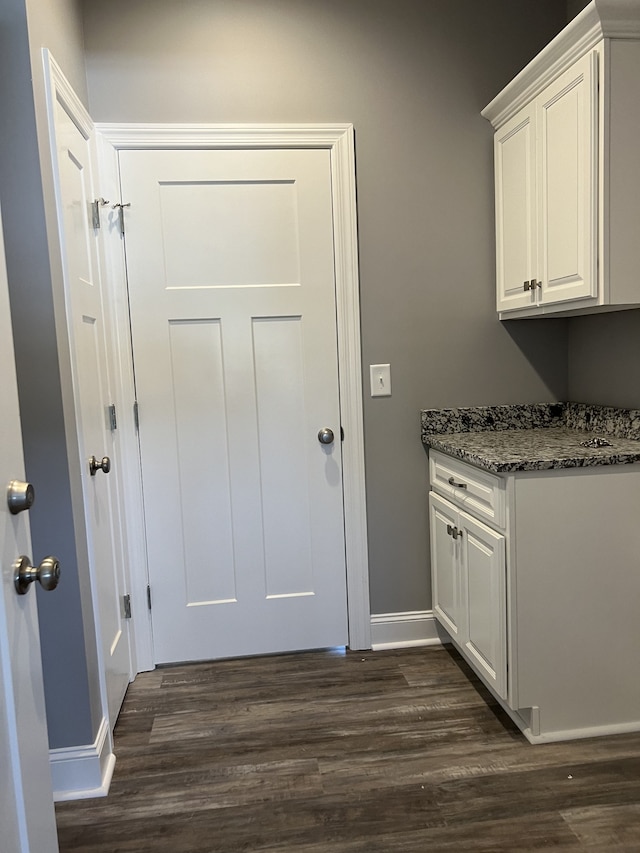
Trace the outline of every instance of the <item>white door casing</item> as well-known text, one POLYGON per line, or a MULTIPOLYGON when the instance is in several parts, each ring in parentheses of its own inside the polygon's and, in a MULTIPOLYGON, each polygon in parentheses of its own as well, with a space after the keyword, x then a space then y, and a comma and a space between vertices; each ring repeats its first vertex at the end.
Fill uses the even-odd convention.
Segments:
POLYGON ((133 346, 140 417, 140 436, 156 662, 165 662, 272 652, 346 644, 347 630, 331 192, 330 156, 327 150, 132 151, 120 153, 122 193, 130 207, 126 239, 133 346), (338 439, 322 446, 316 434, 328 426, 338 439))
POLYGON ((118 453, 114 431, 110 428, 108 409, 111 401, 106 316, 98 256, 99 233, 94 227, 92 204, 95 198, 92 175, 92 122, 55 65, 50 63, 50 127, 58 209, 61 252, 64 266, 65 301, 67 310, 75 409, 78 428, 84 510, 87 528, 93 601, 103 670, 106 707, 111 730, 115 724, 132 672, 128 621, 123 616, 123 596, 126 590, 125 562, 118 498, 118 453), (92 476, 88 467, 91 455, 99 461, 108 456, 111 464, 109 474, 100 469, 92 476))
MULTIPOLYGON (((343 446, 343 479, 349 622, 349 643, 352 648, 370 648, 370 617, 369 613, 361 385, 354 156, 352 127, 348 125, 266 125, 103 125, 96 126, 106 149, 122 150, 173 149, 270 149, 274 148, 325 149, 330 152, 336 287, 341 416, 345 434, 343 446)), ((140 644, 150 648, 151 642, 146 614, 135 607, 133 615, 140 644)))
MULTIPOLYGON (((49 760, 47 729, 42 676, 36 596, 34 589, 22 596, 17 596, 13 582, 13 562, 23 554, 33 559, 30 540, 28 513, 10 514, 4 492, 0 506, 0 522, 2 526, 2 575, 0 587, 0 820, 2 849, 14 853, 55 853, 58 849, 49 760)), ((3 413, 0 422, 0 481, 4 488, 13 479, 25 481, 17 390, 2 231, 0 223, 0 370, 2 387, 3 413)))

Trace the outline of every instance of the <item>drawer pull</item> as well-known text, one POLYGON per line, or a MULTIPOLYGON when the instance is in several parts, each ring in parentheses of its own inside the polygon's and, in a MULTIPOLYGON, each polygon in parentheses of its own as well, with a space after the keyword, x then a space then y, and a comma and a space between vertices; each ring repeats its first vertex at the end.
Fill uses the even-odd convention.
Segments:
POLYGON ((448 480, 449 485, 450 485, 456 488, 467 489, 467 484, 462 482, 456 482, 452 476, 448 480))

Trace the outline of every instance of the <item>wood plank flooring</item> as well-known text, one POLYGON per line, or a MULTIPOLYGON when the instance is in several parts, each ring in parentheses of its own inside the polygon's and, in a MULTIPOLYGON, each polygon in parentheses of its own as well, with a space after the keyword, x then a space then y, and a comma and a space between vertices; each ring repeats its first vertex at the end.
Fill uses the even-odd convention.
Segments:
POLYGON ((303 853, 428 853, 443 851, 640 851, 640 734, 533 746, 527 743, 454 650, 445 647, 366 653, 321 652, 167 667, 142 675, 130 686, 115 733, 116 768, 109 797, 57 805, 60 853, 139 853, 234 853, 238 851, 275 851, 303 853))

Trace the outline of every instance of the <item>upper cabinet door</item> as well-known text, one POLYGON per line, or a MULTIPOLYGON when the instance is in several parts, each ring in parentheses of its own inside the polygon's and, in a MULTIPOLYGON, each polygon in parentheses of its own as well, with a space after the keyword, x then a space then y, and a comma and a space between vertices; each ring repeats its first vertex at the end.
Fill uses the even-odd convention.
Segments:
POLYGON ((597 296, 597 53, 591 52, 578 61, 544 90, 537 100, 538 182, 538 278, 541 282, 540 303, 545 304, 597 296))
POLYGON ((497 310, 501 311, 527 307, 536 305, 536 289, 530 287, 530 281, 535 275, 536 251, 536 163, 535 152, 536 144, 534 103, 523 109, 497 132, 494 139, 496 198, 497 284, 497 310))

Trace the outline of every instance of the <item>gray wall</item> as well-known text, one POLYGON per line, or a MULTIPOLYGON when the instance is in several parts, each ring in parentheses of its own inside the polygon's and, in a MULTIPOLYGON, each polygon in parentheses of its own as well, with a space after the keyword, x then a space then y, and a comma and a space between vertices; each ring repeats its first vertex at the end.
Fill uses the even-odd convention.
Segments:
POLYGON ((569 323, 569 396, 572 400, 588 403, 640 409, 640 310, 634 310, 572 318, 569 323))
POLYGON ((567 8, 563 0, 457 0, 215 0, 115 0, 84 4, 87 72, 91 115, 98 121, 155 122, 353 122, 356 132, 363 364, 391 362, 393 397, 364 400, 372 610, 377 613, 429 609, 426 461, 419 439, 418 410, 423 407, 557 400, 567 397, 565 321, 498 323, 494 307, 494 267, 492 130, 479 111, 566 23, 567 8))
POLYGON ((573 19, 578 13, 588 5, 589 0, 567 0, 567 20, 569 21, 573 19))
POLYGON ((35 484, 36 502, 30 513, 34 561, 52 553, 60 558, 63 576, 59 587, 54 593, 38 594, 47 716, 51 747, 63 747, 93 742, 101 715, 95 641, 86 558, 81 547, 83 531, 76 528, 72 512, 73 491, 69 452, 75 438, 68 431, 68 413, 71 402, 68 366, 59 356, 58 335, 65 335, 59 255, 55 244, 47 232, 47 220, 55 222, 49 155, 46 146, 46 120, 40 46, 45 44, 53 49, 67 69, 77 91, 86 98, 86 80, 83 66, 81 21, 76 4, 70 0, 5 0, 0 6, 0 107, 4 119, 0 124, 0 200, 2 204, 27 477, 35 484), (43 140, 38 148, 38 129, 43 140))
MULTIPOLYGON (((628 311, 573 318, 568 323, 568 383, 569 398, 574 401, 631 408, 640 408, 640 310, 635 309, 628 311)), ((587 5, 586 0, 568 0, 568 19, 572 18, 587 5)))

